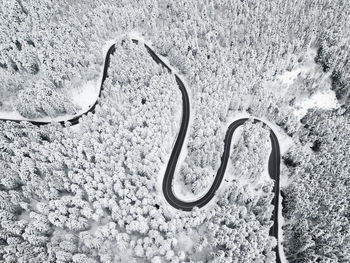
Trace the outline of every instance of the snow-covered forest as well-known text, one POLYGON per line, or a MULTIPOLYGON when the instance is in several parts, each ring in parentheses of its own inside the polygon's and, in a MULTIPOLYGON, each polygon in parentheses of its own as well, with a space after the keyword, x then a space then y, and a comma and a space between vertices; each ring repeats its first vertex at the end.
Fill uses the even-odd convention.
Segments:
POLYGON ((350 262, 350 184, 349 180, 350 88, 350 3, 346 1, 319 0, 265 1, 212 0, 198 1, 99 0, 67 1, 2 0, 0 7, 0 119, 15 116, 32 120, 70 116, 85 110, 89 103, 79 103, 86 94, 96 94, 103 67, 106 43, 115 43, 116 49, 111 58, 102 96, 94 114, 90 113, 82 118, 77 126, 52 124, 38 127, 27 123, 0 122, 0 262, 275 262, 274 248, 277 242, 269 233, 273 208, 271 204, 273 182, 267 174, 267 161, 271 149, 268 129, 259 124, 245 123, 233 140, 228 168, 222 185, 214 198, 206 207, 188 212, 177 211, 164 200, 161 187, 164 170, 179 128, 182 111, 181 95, 173 75, 155 63, 142 45, 133 43, 130 38, 136 36, 150 45, 184 80, 191 99, 191 121, 176 179, 182 195, 194 198, 202 195, 211 184, 220 164, 227 124, 240 116, 257 116, 276 130, 282 148, 281 185, 283 226, 282 231, 283 262, 350 262), (87 84, 96 82, 96 87, 87 84))

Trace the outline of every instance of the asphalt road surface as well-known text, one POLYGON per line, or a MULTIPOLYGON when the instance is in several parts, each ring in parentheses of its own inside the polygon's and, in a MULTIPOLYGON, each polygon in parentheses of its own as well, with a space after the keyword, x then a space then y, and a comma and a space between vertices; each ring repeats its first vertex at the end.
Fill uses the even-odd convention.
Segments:
MULTIPOLYGON (((233 134, 237 128, 246 122, 249 118, 242 118, 231 123, 227 130, 224 141, 224 151, 221 157, 221 163, 213 182, 210 188, 204 196, 197 200, 188 202, 178 199, 174 194, 172 184, 175 170, 188 128, 190 112, 190 104, 188 94, 186 88, 180 78, 174 74, 178 86, 182 94, 182 101, 183 107, 181 125, 178 135, 169 160, 163 180, 162 188, 164 196, 168 203, 175 208, 185 211, 190 211, 195 207, 203 207, 215 196, 216 192, 220 186, 224 176, 230 154, 231 143, 233 134)), ((278 140, 274 132, 270 128, 270 138, 272 146, 272 150, 269 158, 268 167, 269 175, 274 181, 274 198, 272 202, 274 206, 274 211, 272 217, 274 223, 270 230, 270 235, 275 237, 278 241, 278 216, 280 184, 280 150, 278 140)), ((100 103, 100 99, 103 88, 103 84, 108 75, 108 69, 110 62, 110 56, 115 52, 115 44, 109 48, 105 58, 103 74, 98 100, 84 113, 76 116, 71 119, 58 122, 63 125, 65 122, 69 122, 73 125, 78 124, 80 118, 90 112, 94 114, 96 105, 100 103)), ((155 62, 167 69, 169 73, 172 73, 171 69, 162 61, 148 45, 143 44, 155 62)), ((31 121, 27 121, 37 126, 49 124, 51 122, 31 121)), ((276 256, 276 263, 280 262, 278 247, 275 248, 276 256)), ((4 121, 20 122, 24 120, 4 119, 0 119, 4 121)), ((138 44, 138 40, 132 39, 134 43, 138 44)), ((256 122, 261 122, 260 120, 252 119, 256 122)))

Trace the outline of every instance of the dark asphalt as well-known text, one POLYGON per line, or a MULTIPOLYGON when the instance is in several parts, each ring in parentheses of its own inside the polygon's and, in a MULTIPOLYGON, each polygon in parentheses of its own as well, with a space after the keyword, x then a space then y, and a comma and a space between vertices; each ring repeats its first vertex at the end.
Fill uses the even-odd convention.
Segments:
MULTIPOLYGON (((175 208, 185 211, 190 211, 195 207, 203 207, 213 198, 221 184, 223 179, 229 158, 232 138, 233 134, 237 128, 246 122, 248 118, 239 119, 230 124, 227 130, 224 141, 224 151, 221 157, 221 163, 212 185, 206 194, 198 200, 190 202, 185 202, 179 199, 174 195, 172 185, 175 170, 188 128, 190 112, 190 105, 187 91, 181 79, 175 73, 175 78, 178 86, 182 94, 182 100, 183 108, 181 126, 174 146, 169 160, 163 180, 163 194, 168 203, 175 208)), ((280 150, 278 140, 274 132, 270 128, 270 137, 272 146, 272 150, 269 158, 268 169, 270 177, 274 180, 274 198, 272 202, 274 206, 273 219, 274 223, 270 230, 270 235, 275 237, 278 241, 278 209, 280 185, 280 150)), ((112 45, 109 49, 106 55, 104 65, 103 75, 100 88, 99 99, 84 113, 68 120, 57 122, 64 126, 66 121, 73 125, 78 124, 80 118, 90 112, 94 114, 96 105, 100 102, 100 99, 103 88, 103 84, 108 75, 107 73, 110 62, 110 55, 114 53, 116 45, 112 45)), ((162 61, 148 45, 143 44, 155 62, 162 65, 170 73, 173 71, 162 61)), ((39 126, 48 124, 52 122, 28 121, 34 125, 39 126)), ((276 246, 275 250, 276 254, 276 263, 280 262, 279 252, 276 246)), ((22 120, 6 119, 0 119, 1 121, 22 122, 22 120)), ((138 40, 132 39, 134 43, 138 44, 138 40)), ((260 122, 262 121, 254 119, 254 122, 260 122)))

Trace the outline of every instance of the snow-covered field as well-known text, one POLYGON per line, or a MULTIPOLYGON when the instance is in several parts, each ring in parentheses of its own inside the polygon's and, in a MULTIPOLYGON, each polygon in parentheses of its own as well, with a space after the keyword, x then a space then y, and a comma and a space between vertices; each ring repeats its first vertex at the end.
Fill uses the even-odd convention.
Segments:
POLYGON ((300 119, 306 114, 308 110, 313 108, 328 109, 336 109, 340 107, 340 105, 337 100, 334 91, 333 91, 329 89, 323 92, 318 92, 314 94, 309 98, 305 98, 296 105, 298 109, 295 111, 295 115, 300 119))

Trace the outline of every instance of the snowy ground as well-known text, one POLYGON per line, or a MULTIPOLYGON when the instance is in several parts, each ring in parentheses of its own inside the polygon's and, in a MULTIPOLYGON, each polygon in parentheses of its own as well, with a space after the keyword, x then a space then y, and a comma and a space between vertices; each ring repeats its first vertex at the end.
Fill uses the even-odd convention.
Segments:
POLYGON ((296 116, 300 119, 307 113, 308 109, 315 108, 332 109, 340 107, 340 106, 336 98, 335 92, 331 89, 327 89, 327 90, 315 93, 309 98, 304 98, 299 102, 296 104, 297 110, 294 112, 296 116))
POLYGON ((302 63, 298 64, 290 71, 285 71, 277 77, 276 81, 263 83, 264 85, 273 90, 275 95, 276 94, 281 97, 286 98, 296 97, 294 108, 294 114, 299 120, 307 113, 308 109, 315 107, 317 108, 330 109, 340 107, 334 92, 331 88, 330 72, 326 73, 322 72, 321 66, 316 63, 314 58, 316 57, 317 51, 309 47, 302 63), (317 86, 316 90, 312 89, 311 94, 307 94, 303 89, 303 84, 300 83, 300 79, 303 79, 308 78, 313 80, 317 80, 317 86))
POLYGON ((298 65, 290 71, 287 71, 277 77, 283 84, 291 85, 295 82, 299 75, 314 71, 317 71, 320 67, 321 66, 317 65, 314 59, 316 56, 317 52, 316 50, 312 48, 308 48, 308 50, 305 56, 304 61, 301 65, 298 65))

